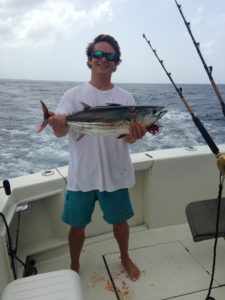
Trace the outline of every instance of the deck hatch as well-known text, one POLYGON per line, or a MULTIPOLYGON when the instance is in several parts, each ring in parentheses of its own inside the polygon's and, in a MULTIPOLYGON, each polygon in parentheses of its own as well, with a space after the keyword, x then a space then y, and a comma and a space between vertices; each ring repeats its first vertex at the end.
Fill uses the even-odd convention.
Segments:
POLYGON ((204 290, 207 290, 210 278, 210 276, 202 266, 194 259, 190 253, 186 251, 183 245, 179 242, 171 242, 130 250, 131 257, 140 268, 142 273, 140 279, 133 283, 127 276, 121 266, 119 258, 119 253, 106 254, 105 257, 110 273, 118 292, 120 299, 133 299, 150 300, 149 295, 151 295, 151 299, 159 300, 160 299, 167 299, 193 293, 204 290))

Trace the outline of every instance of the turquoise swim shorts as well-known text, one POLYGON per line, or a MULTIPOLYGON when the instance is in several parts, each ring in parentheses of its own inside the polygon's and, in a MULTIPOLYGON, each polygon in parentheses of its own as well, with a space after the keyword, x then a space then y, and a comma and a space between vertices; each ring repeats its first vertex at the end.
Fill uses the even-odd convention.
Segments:
POLYGON ((64 210, 62 216, 62 220, 67 224, 73 227, 84 227, 91 222, 91 217, 94 210, 96 200, 99 201, 99 204, 103 212, 103 217, 106 222, 110 224, 120 224, 126 221, 134 215, 129 195, 128 189, 121 189, 116 191, 110 192, 102 192, 95 190, 87 192, 75 191, 67 191, 65 197, 64 210))

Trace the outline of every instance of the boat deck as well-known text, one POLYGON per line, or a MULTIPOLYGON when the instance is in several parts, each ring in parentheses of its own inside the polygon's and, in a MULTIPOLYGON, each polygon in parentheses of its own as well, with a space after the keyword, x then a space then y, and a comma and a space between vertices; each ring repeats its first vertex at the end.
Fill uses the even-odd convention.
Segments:
MULTIPOLYGON (((212 268, 214 239, 198 242, 193 242, 188 224, 183 224, 157 229, 149 230, 142 226, 131 228, 130 241, 130 254, 132 259, 139 267, 141 271, 141 276, 138 281, 132 282, 127 276, 120 263, 118 248, 116 242, 111 234, 107 234, 100 236, 87 239, 81 257, 81 268, 80 273, 84 292, 85 300, 92 300, 103 299, 112 300, 136 300, 164 300, 168 299, 185 300, 205 300, 210 282, 212 268)), ((41 253, 35 256, 37 264, 38 273, 63 269, 68 269, 70 264, 70 259, 67 246, 62 246, 53 252, 41 253)), ((223 238, 219 238, 218 243, 217 258, 213 288, 211 295, 217 300, 224 300, 225 290, 225 242, 223 238)))

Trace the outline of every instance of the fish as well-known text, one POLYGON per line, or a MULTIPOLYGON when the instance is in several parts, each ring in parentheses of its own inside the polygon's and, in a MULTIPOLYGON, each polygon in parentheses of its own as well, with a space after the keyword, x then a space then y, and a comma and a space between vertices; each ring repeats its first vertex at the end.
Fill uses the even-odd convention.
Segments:
MULTIPOLYGON (((77 140, 81 139, 84 135, 105 136, 117 135, 118 138, 124 137, 124 136, 129 134, 130 132, 129 128, 132 120, 141 124, 145 126, 146 130, 154 134, 158 130, 158 126, 154 123, 163 116, 168 110, 164 110, 164 106, 126 106, 118 104, 112 103, 108 103, 104 106, 96 106, 92 107, 82 101, 81 103, 83 106, 83 110, 77 112, 66 116, 66 122, 69 127, 80 134, 77 140)), ((47 107, 41 99, 40 101, 44 115, 44 119, 37 131, 40 132, 47 126, 49 117, 51 115, 47 107)))

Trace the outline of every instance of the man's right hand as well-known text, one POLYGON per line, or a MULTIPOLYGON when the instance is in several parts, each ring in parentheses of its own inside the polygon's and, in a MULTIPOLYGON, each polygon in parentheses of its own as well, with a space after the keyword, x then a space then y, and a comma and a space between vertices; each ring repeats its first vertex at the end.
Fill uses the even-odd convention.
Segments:
POLYGON ((66 115, 64 114, 55 114, 54 112, 50 112, 50 116, 48 120, 48 124, 52 127, 54 133, 57 137, 61 137, 65 136, 68 132, 68 127, 66 123, 66 115))

